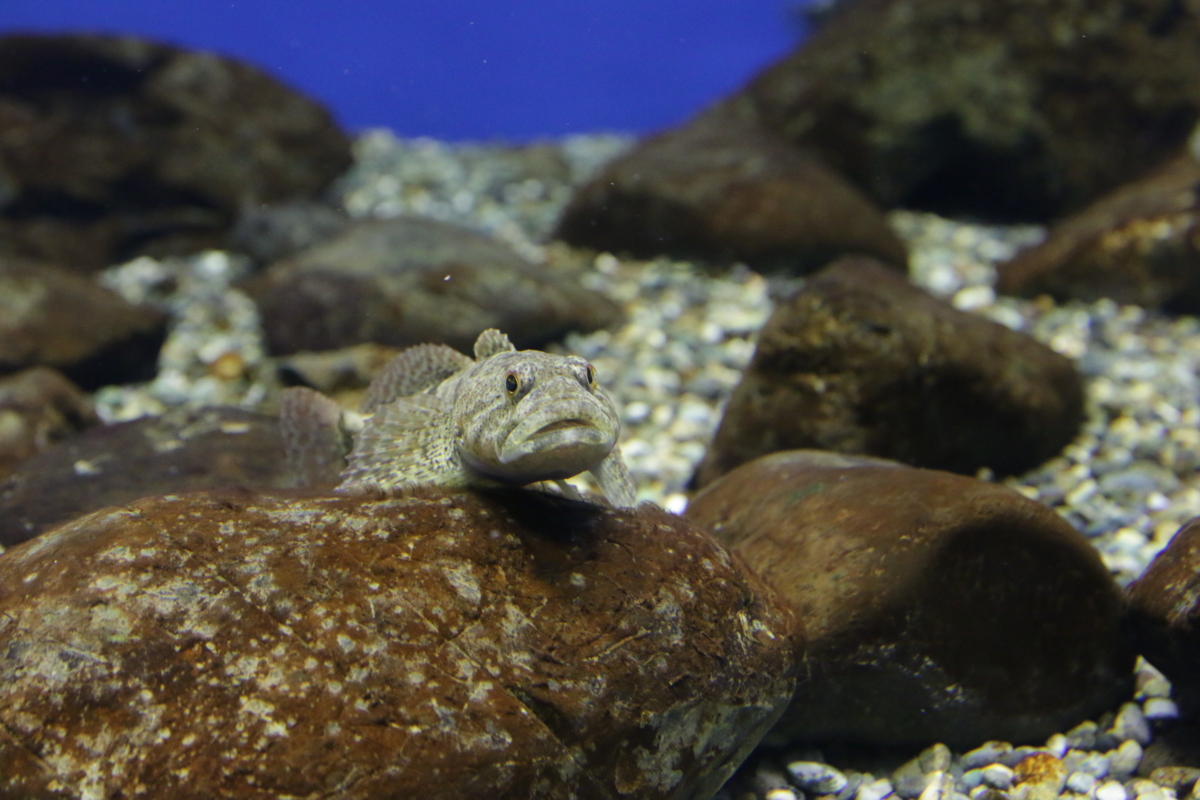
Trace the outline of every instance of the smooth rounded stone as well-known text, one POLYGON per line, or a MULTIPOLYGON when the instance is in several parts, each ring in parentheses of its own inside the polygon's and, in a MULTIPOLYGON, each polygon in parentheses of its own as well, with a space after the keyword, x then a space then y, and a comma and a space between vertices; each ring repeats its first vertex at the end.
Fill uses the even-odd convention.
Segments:
POLYGON ((58 524, 105 506, 121 505, 139 497, 230 485, 281 487, 291 486, 276 416, 225 407, 173 408, 163 415, 92 428, 24 461, 0 486, 0 545, 9 546, 29 539, 58 524))
POLYGON ((146 380, 154 376, 156 358, 166 334, 166 316, 162 311, 130 303, 87 278, 42 263, 0 256, 0 374, 38 365, 54 367, 87 391, 106 385, 146 380))
POLYGON ((1140 706, 1136 703, 1128 702, 1121 706, 1109 730, 1120 741, 1133 740, 1144 746, 1150 742, 1152 738, 1151 731, 1140 706))
POLYGON ((1021 253, 998 267, 996 290, 1025 298, 1047 294, 1061 301, 1075 299, 1090 302, 1107 297, 1119 303, 1190 313, 1200 312, 1200 246, 1196 232, 1200 222, 1200 200, 1195 186, 1200 182, 1200 162, 1186 154, 1175 159, 1145 178, 1125 185, 1052 227, 1043 243, 1021 253))
POLYGON ((100 422, 90 398, 60 373, 46 367, 36 367, 0 379, 0 481, 8 477, 17 465, 36 454, 100 422))
POLYGON ((1012 794, 1015 800, 1055 800, 1064 787, 1067 777, 1067 769, 1063 761, 1048 753, 1033 753, 1017 763, 1013 770, 1014 788, 1012 794))
POLYGON ((710 113, 640 143, 579 189, 563 213, 555 235, 570 244, 649 258, 665 254, 677 258, 746 263, 761 272, 804 273, 848 252, 873 255, 902 271, 908 262, 905 248, 876 205, 845 179, 780 136, 728 115, 710 113))
POLYGON ((1178 797, 1186 797, 1192 793, 1193 788, 1200 779, 1200 768, 1185 766, 1157 767, 1150 772, 1149 779, 1154 783, 1165 788, 1175 791, 1178 797))
POLYGON ((1078 433, 1084 414, 1083 379, 1071 361, 1030 337, 935 299, 871 259, 853 257, 837 261, 810 280, 802 291, 777 307, 762 330, 754 356, 731 397, 711 447, 695 476, 700 487, 741 463, 772 451, 806 448, 875 455, 921 466, 971 474, 986 466, 1001 476, 1026 471, 1058 453, 1078 433))
POLYGON ((1113 751, 1109 755, 1109 768, 1111 774, 1119 776, 1128 776, 1136 772, 1143 755, 1143 749, 1137 741, 1131 739, 1123 742, 1113 751))
POLYGON ((848 780, 842 772, 829 765, 815 762, 796 761, 788 764, 787 769, 795 785, 807 793, 820 795, 837 794, 847 787, 848 780))
POLYGON ((855 800, 881 800, 894 792, 894 788, 890 780, 886 778, 879 778, 873 781, 863 783, 859 789, 855 796, 855 800))
POLYGON ((1062 758, 1069 749, 1070 745, 1065 735, 1061 733, 1053 733, 1047 740, 1044 746, 1044 750, 1057 758, 1062 758))
POLYGON ((1167 698, 1159 698, 1155 697, 1146 700, 1143 708, 1145 719, 1149 720, 1160 721, 1176 719, 1180 716, 1179 708, 1175 702, 1167 698))
POLYGON ((1185 523, 1139 578, 1127 588, 1131 611, 1128 622, 1129 634, 1141 654, 1170 680, 1175 700, 1184 715, 1200 713, 1200 635, 1196 634, 1200 627, 1200 517, 1185 523))
POLYGON ((1097 785, 1097 780, 1095 776, 1086 772, 1074 772, 1069 775, 1065 784, 1065 788, 1069 791, 1079 794, 1091 794, 1095 789, 1097 785))
POLYGON ((1090 750, 1094 748, 1099 727, 1095 721, 1085 720, 1069 730, 1066 734, 1069 746, 1078 750, 1090 750))
POLYGON ((73 797, 107 797, 140 785, 147 796, 189 798, 333 797, 358 798, 706 798, 714 794, 785 706, 795 680, 798 630, 794 616, 770 589, 704 532, 652 506, 620 512, 523 490, 487 493, 429 491, 394 497, 357 498, 234 490, 150 498, 78 519, 0 556, 0 721, 0 763, 19 765, 0 776, 0 795, 21 783, 73 797))
POLYGON ((926 786, 919 796, 919 800, 953 800, 956 794, 954 790, 955 782, 952 776, 941 770, 927 774, 928 781, 926 786))
POLYGON ((991 764, 981 770, 981 781, 992 788, 1004 790, 1009 788, 1013 784, 1014 778, 1014 770, 1002 764, 991 764))
POLYGON ((1091 751, 1071 750, 1063 757, 1069 771, 1076 771, 1089 774, 1098 779, 1106 778, 1110 771, 1110 758, 1108 753, 1091 751))
POLYGON ((890 779, 896 795, 904 800, 914 800, 922 795, 931 782, 932 774, 922 767, 921 760, 919 756, 904 763, 893 772, 890 779))
POLYGON ((1150 780, 1142 778, 1137 778, 1130 781, 1125 785, 1128 792, 1141 800, 1171 800, 1175 800, 1173 795, 1169 796, 1162 788, 1154 782, 1150 780))
POLYGON ((337 400, 346 408, 357 409, 364 394, 371 381, 400 350, 396 348, 370 343, 365 343, 335 350, 313 352, 305 351, 275 358, 275 362, 281 382, 288 386, 307 386, 337 400))
POLYGON ((1096 787, 1095 794, 1096 800, 1128 800, 1128 794, 1122 784, 1114 780, 1110 780, 1102 783, 1096 787))
MULTIPOLYGON (((937 741, 967 748, 987 739, 1036 740, 1093 716, 1130 694, 1133 658, 1120 635, 1121 594, 1093 546, 1056 513, 1006 487, 954 474, 896 466, 824 467, 821 452, 777 453, 739 467, 692 498, 684 516, 713 531, 788 599, 806 625, 805 678, 771 740, 811 741, 840 740, 875 744, 937 741)), ((964 769, 998 760, 999 747, 984 762, 964 761, 964 769)))
POLYGON ((234 214, 243 206, 314 196, 351 164, 350 142, 326 110, 255 67, 210 53, 191 52, 141 39, 98 35, 16 35, 0 37, 0 160, 4 165, 6 196, 0 212, 0 249, 82 268, 101 268, 141 253, 160 256, 220 246, 234 214))
POLYGON ((277 263, 248 287, 258 303, 269 349, 276 354, 335 349, 369 341, 400 348, 427 342, 440 343, 469 352, 478 333, 490 327, 504 330, 519 348, 537 347, 573 331, 593 331, 618 321, 621 311, 614 302, 581 286, 576 275, 535 265, 523 259, 508 245, 463 227, 415 216, 354 223, 337 237, 277 263))
POLYGON ((1046 219, 1082 206, 1119 184, 1143 174, 1180 150, 1200 112, 1200 27, 1194 7, 1148 0, 1105 0, 1101 2, 997 0, 977 5, 953 0, 884 0, 880 2, 839 4, 839 13, 786 57, 762 72, 725 104, 817 153, 887 207, 927 209, 950 216, 998 219, 1046 219))
POLYGON ((270 264, 334 237, 350 224, 350 218, 343 210, 328 204, 311 200, 295 200, 281 203, 245 206, 241 209, 230 232, 228 244, 230 249, 248 256, 260 265, 270 264))
POLYGON ((1013 747, 1009 742, 992 740, 985 743, 963 754, 959 759, 959 763, 963 769, 967 770, 981 768, 994 763, 998 763, 1013 751, 1013 747))

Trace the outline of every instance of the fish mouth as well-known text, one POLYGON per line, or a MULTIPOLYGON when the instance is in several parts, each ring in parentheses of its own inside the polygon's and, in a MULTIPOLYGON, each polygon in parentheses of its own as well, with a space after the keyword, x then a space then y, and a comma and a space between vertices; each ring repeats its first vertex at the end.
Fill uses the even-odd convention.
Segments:
POLYGON ((557 431, 583 427, 595 427, 594 424, 586 420, 577 418, 560 420, 550 423, 540 428, 531 435, 534 437, 557 431))

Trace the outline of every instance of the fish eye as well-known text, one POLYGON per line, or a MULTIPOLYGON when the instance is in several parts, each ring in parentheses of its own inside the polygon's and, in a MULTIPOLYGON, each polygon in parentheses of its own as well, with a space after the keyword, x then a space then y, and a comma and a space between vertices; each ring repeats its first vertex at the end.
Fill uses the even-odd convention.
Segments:
POLYGON ((596 376, 596 371, 594 367, 589 363, 586 368, 586 377, 588 386, 592 386, 595 384, 596 376))
POLYGON ((515 372, 508 372, 505 379, 505 387, 509 395, 515 395, 520 387, 520 381, 515 372))

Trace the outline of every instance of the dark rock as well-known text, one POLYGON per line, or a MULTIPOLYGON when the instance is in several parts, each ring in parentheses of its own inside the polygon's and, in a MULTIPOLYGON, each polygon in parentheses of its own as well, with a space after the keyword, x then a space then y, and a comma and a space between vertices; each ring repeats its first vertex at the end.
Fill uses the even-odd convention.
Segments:
POLYGON ((0 257, 0 373, 37 365, 54 366, 88 391, 104 385, 148 380, 155 374, 157 354, 166 334, 166 315, 159 310, 133 305, 89 279, 44 264, 0 257))
POLYGON ((862 0, 838 5, 838 12, 791 54, 764 71, 726 105, 813 150, 883 204, 1002 219, 1042 220, 1075 210, 1170 158, 1179 149, 1200 114, 1200 19, 1195 5, 1174 0, 992 0, 980 4, 955 0, 862 0))
POLYGON ((1183 526, 1138 579, 1128 587, 1131 610, 1129 623, 1130 635, 1141 653, 1171 681, 1173 698, 1185 716, 1194 717, 1200 714, 1200 645, 1200 540, 1200 518, 1195 518, 1183 526))
POLYGON ((1025 335, 975 315, 961 312, 914 287, 892 271, 866 258, 845 258, 823 270, 802 291, 776 309, 763 328, 754 357, 734 391, 712 445, 696 476, 700 486, 753 457, 779 450, 808 448, 877 455, 919 466, 972 474, 984 466, 1004 475, 1025 471, 1054 455, 1074 437, 1083 419, 1083 380, 1071 361, 1025 335))
POLYGON ((140 497, 234 484, 250 486, 281 487, 290 486, 276 417, 232 408, 208 407, 192 409, 176 407, 160 417, 148 417, 91 429, 25 461, 0 486, 0 545, 9 546, 27 540, 62 522, 102 507, 123 504, 140 497))
POLYGON ((324 203, 302 200, 285 203, 246 207, 242 209, 230 234, 229 245, 231 249, 249 256, 260 265, 271 263, 296 254, 323 241, 334 238, 351 223, 344 211, 324 203))
POLYGON ((259 304, 268 345, 274 353, 327 350, 365 342, 404 347, 427 342, 443 343, 468 353, 480 331, 493 327, 504 330, 518 347, 537 347, 574 330, 592 331, 615 322, 621 316, 617 304, 580 286, 576 277, 528 263, 505 244, 462 227, 424 218, 401 217, 357 223, 340 236, 271 267, 251 288, 259 304))
POLYGON ((773 740, 912 744, 936 741, 967 749, 988 739, 1036 741, 1111 707, 1132 690, 1133 657, 1120 636, 1121 594, 1091 544, 1053 511, 1003 486, 951 474, 894 465, 845 467, 843 456, 801 451, 774 454, 738 468, 696 495, 684 516, 714 532, 791 602, 806 629, 805 676, 789 709, 769 737, 773 740))
POLYGON ((841 176, 779 136, 730 116, 710 114, 679 128, 648 139, 610 165, 576 193, 560 221, 556 236, 572 244, 648 257, 663 255, 719 261, 743 261, 761 271, 807 272, 847 252, 874 255, 903 271, 907 263, 907 251, 878 208, 841 176))
POLYGON ((139 787, 147 796, 181 798, 335 797, 340 799, 577 798, 709 799, 784 708, 793 688, 797 639, 794 617, 773 592, 706 534, 653 507, 615 511, 520 490, 493 494, 429 492, 394 498, 311 497, 233 492, 145 499, 125 509, 96 512, 0 557, 0 707, 0 763, 36 752, 40 760, 0 776, 0 794, 21 779, 34 786, 61 785, 68 797, 107 797, 139 787))
POLYGON ((220 245, 235 213, 243 206, 306 197, 318 192, 350 164, 349 141, 325 110, 254 67, 206 53, 187 51, 134 38, 91 35, 12 35, 0 38, 0 237, 7 252, 88 268, 101 267, 140 252, 161 256, 220 245))
POLYGON ((37 367, 0 379, 0 480, 7 478, 18 464, 58 442, 100 422, 89 397, 60 373, 48 368, 37 367))
POLYGON ((1077 299, 1090 302, 1106 296, 1120 303, 1192 313, 1200 312, 1200 205, 1197 188, 1200 183, 1200 162, 1185 155, 1144 179, 1125 186, 1054 226, 1045 242, 1023 252, 998 268, 997 290, 1027 298, 1046 293, 1060 300, 1077 299))

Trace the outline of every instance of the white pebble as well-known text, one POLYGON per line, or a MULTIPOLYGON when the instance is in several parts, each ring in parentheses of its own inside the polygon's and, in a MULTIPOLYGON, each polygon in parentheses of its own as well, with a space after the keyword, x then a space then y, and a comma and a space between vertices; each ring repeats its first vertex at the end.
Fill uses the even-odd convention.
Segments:
POLYGON ((1114 780, 1106 781, 1096 788, 1095 793, 1096 800, 1128 800, 1128 795, 1122 784, 1114 780))
POLYGON ((826 764, 806 761, 796 761, 788 764, 787 769, 797 787, 807 792, 820 795, 838 793, 847 785, 847 778, 842 772, 826 764))
POLYGON ((1066 736, 1061 733, 1055 733, 1047 739, 1045 746, 1045 750, 1059 759, 1063 758, 1070 746, 1070 744, 1066 736))
POLYGON ((1122 705, 1113 724, 1111 731, 1120 740, 1134 740, 1140 745, 1147 745, 1151 739, 1151 732, 1139 704, 1128 702, 1122 705))
POLYGON ((981 770, 983 782, 989 786, 996 789, 1007 789, 1013 784, 1014 773, 1012 769, 999 763, 986 766, 981 770))
POLYGON ((1096 778, 1091 774, 1084 772, 1075 772, 1068 776, 1065 786, 1068 790, 1080 794, 1087 794, 1093 791, 1096 786, 1096 778))
POLYGON ((1143 712, 1146 719, 1151 720, 1176 719, 1181 715, 1175 702, 1168 698, 1160 697, 1151 697, 1146 700, 1143 707, 1143 712))
POLYGON ((892 795, 893 789, 891 782, 886 778, 880 778, 873 781, 864 783, 860 786, 855 796, 855 800, 879 800, 892 795))
POLYGON ((1143 754, 1142 748, 1138 742, 1132 739, 1128 739, 1109 755, 1109 768, 1111 773, 1118 775, 1131 775, 1136 771, 1143 754))
POLYGON ((764 796, 764 800, 801 800, 796 792, 791 789, 785 788, 775 788, 766 792, 764 796))

